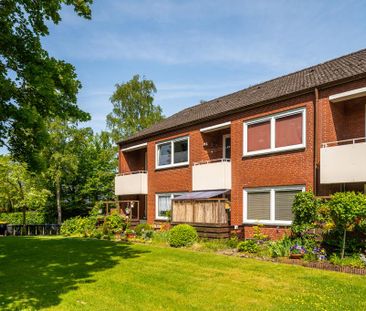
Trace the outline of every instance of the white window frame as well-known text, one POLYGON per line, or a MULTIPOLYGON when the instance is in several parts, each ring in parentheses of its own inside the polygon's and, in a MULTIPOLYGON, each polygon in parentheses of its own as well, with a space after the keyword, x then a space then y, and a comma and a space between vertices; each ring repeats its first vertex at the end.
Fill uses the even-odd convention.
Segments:
POLYGON ((305 190, 305 185, 296 185, 294 186, 285 186, 269 187, 249 188, 243 189, 243 224, 256 224, 271 225, 275 225, 290 226, 292 223, 292 221, 287 221, 275 220, 275 195, 276 191, 291 191, 298 190, 304 192, 305 190), (247 207, 248 199, 248 193, 254 193, 257 192, 270 192, 270 220, 248 219, 248 211, 247 207))
POLYGON ((176 167, 189 165, 190 157, 190 140, 189 136, 183 136, 185 137, 180 137, 175 139, 164 141, 157 143, 156 144, 155 149, 156 147, 155 154, 155 164, 156 169, 162 169, 176 167), (174 143, 180 141, 184 141, 182 140, 187 140, 188 148, 187 152, 188 152, 187 160, 186 162, 174 163, 174 143), (159 146, 166 143, 170 143, 171 145, 171 152, 172 150, 171 157, 171 163, 166 165, 159 165, 159 146))
POLYGON ((243 132, 243 157, 248 156, 266 154, 292 150, 301 149, 306 147, 306 107, 280 113, 249 121, 244 121, 243 132), (293 115, 302 113, 302 143, 300 144, 281 147, 275 147, 276 129, 276 120, 284 117, 293 115), (248 127, 247 126, 270 121, 270 148, 261 150, 248 151, 248 127))
MULTIPOLYGON (((176 195, 181 195, 185 193, 183 192, 175 192, 173 193, 158 193, 156 194, 155 203, 155 219, 158 220, 168 220, 168 217, 163 216, 159 216, 158 204, 158 200, 159 196, 169 196, 169 194, 172 201, 176 195)), ((172 209, 172 206, 171 207, 172 209)), ((171 212, 171 209, 170 210, 171 212)))

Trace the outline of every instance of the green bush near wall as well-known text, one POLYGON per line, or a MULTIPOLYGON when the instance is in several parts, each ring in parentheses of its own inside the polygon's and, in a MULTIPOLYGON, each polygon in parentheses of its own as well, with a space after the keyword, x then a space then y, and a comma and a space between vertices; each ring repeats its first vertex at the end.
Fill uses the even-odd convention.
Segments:
MULTIPOLYGON (((23 221, 23 213, 21 212, 15 212, 13 213, 0 213, 0 223, 5 223, 17 225, 21 225, 23 221)), ((41 212, 26 212, 26 224, 35 224, 35 225, 48 223, 46 218, 47 218, 45 214, 41 212)))

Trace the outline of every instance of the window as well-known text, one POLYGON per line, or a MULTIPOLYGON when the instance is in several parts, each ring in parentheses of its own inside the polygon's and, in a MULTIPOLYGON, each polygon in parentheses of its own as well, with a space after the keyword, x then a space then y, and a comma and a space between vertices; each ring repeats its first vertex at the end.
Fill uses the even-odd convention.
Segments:
POLYGON ((231 139, 230 134, 225 134, 227 135, 223 135, 223 158, 226 159, 230 159, 231 157, 231 139))
POLYGON ((244 145, 243 155, 246 156, 297 149, 305 147, 306 137, 306 108, 294 110, 282 113, 244 123, 244 145))
POLYGON ((156 164, 156 168, 161 168, 185 165, 189 163, 189 137, 184 137, 157 144, 156 153, 156 157, 157 159, 156 164))
POLYGON ((167 212, 171 210, 172 203, 172 199, 178 196, 182 195, 182 193, 164 193, 162 194, 157 194, 156 197, 156 219, 166 220, 168 217, 167 212))
POLYGON ((244 202, 243 206, 244 210, 244 223, 257 223, 279 225, 291 225, 292 221, 292 206, 295 196, 298 192, 305 191, 305 186, 288 186, 286 187, 263 188, 251 189, 244 189, 244 202))

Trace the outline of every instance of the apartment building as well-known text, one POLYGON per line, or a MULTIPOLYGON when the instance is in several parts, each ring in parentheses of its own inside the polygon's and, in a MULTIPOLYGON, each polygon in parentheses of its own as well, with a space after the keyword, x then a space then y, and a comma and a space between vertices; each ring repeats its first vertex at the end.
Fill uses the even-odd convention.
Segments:
MULTIPOLYGON (((328 196, 335 192, 348 190, 365 191, 366 177, 366 123, 365 119, 366 101, 366 49, 298 71, 180 111, 155 125, 119 142, 119 172, 115 180, 115 192, 120 200, 137 202, 138 220, 145 220, 151 224, 159 224, 169 221, 176 222, 170 211, 175 202, 180 200, 216 202, 215 199, 225 198, 226 223, 215 224, 212 220, 210 225, 224 232, 235 230, 247 237, 251 237, 253 225, 263 224, 265 232, 275 239, 287 231, 292 222, 291 206, 296 193, 310 189, 318 196, 328 196)), ((210 208, 201 208, 199 221, 189 218, 188 223, 197 226, 210 226, 201 219, 207 219, 202 214, 217 213, 210 208)))

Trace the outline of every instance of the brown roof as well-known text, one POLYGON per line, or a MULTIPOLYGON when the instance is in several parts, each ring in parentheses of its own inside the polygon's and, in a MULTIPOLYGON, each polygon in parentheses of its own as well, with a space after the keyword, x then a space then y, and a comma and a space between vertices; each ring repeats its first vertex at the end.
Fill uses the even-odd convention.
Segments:
POLYGON ((300 93, 304 93, 316 87, 324 86, 352 78, 360 77, 366 73, 366 49, 358 51, 287 75, 249 87, 231 94, 220 97, 183 110, 146 129, 139 132, 119 142, 120 143, 127 143, 148 138, 156 134, 179 128, 236 112, 257 104, 266 103, 270 103, 284 97, 288 97, 300 93))

